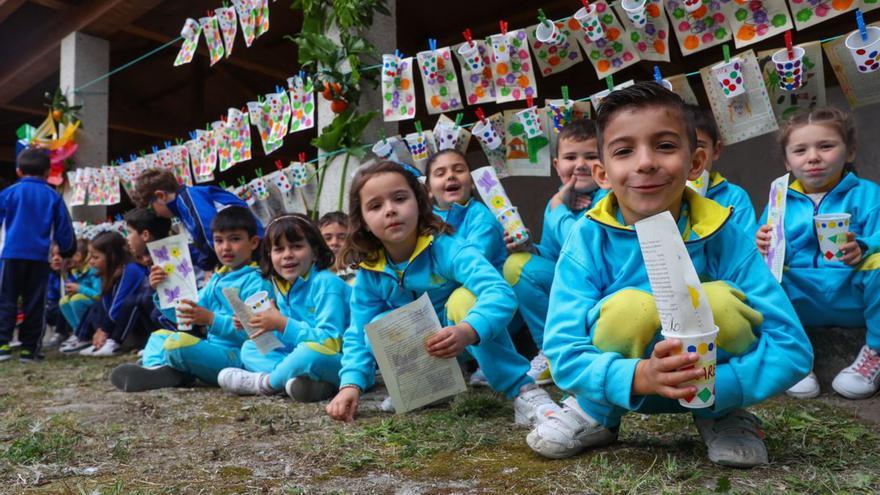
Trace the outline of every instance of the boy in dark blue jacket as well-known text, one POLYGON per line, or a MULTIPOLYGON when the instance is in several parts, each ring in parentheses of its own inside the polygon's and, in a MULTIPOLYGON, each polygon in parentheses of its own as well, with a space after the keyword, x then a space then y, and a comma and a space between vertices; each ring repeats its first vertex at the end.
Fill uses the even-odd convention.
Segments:
POLYGON ((9 344, 16 321, 17 301, 20 296, 23 300, 24 319, 19 328, 19 337, 22 342, 20 361, 28 362, 38 358, 45 326, 46 295, 50 269, 49 264, 50 247, 53 242, 58 245, 62 257, 70 257, 77 249, 71 220, 61 196, 48 185, 46 180, 50 167, 50 159, 44 150, 29 148, 22 151, 17 158, 17 172, 21 179, 13 185, 0 192, 0 221, 2 225, 0 241, 0 256, 3 266, 0 276, 0 362, 11 358, 9 344))
MULTIPOLYGON (((171 171, 156 169, 150 169, 143 172, 136 181, 136 194, 142 207, 148 207, 155 211, 157 215, 167 218, 178 217, 191 235, 198 252, 193 261, 201 270, 212 271, 219 264, 214 250, 211 223, 218 211, 230 206, 239 206, 247 208, 247 204, 235 195, 215 186, 180 186, 171 171)), ((263 226, 256 216, 258 238, 263 238, 263 226)))

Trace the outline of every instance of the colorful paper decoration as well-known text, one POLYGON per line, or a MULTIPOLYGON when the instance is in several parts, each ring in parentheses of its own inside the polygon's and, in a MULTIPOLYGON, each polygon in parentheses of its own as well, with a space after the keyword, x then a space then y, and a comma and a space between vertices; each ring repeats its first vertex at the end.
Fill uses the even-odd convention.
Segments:
POLYGON ((314 117, 315 105, 314 85, 312 79, 309 77, 294 76, 287 79, 291 109, 290 133, 298 132, 314 127, 315 121, 314 117))
POLYGON ((864 37, 861 31, 850 33, 846 38, 844 44, 849 50, 853 60, 859 72, 864 73, 876 72, 880 67, 880 28, 871 26, 866 28, 864 37))
POLYGON ((283 144, 283 140, 270 141, 270 132, 272 127, 272 123, 269 115, 264 109, 264 105, 258 102, 247 102, 250 121, 252 125, 256 126, 263 146, 264 154, 268 155, 280 148, 283 144))
POLYGON ((788 48, 783 48, 777 51, 771 56, 771 60, 776 71, 778 88, 787 91, 794 91, 800 88, 805 82, 805 76, 803 60, 805 55, 805 51, 802 47, 794 46, 789 54, 788 48))
POLYGON ((190 160, 195 182, 200 183, 211 181, 213 180, 213 169, 207 170, 202 161, 202 153, 207 139, 202 137, 196 131, 196 137, 188 141, 184 144, 188 151, 190 156, 190 160))
POLYGON ((628 19, 632 27, 638 30, 643 29, 646 25, 647 21, 646 4, 646 0, 622 0, 619 6, 625 15, 620 17, 628 19))
POLYGON ((67 172, 68 177, 68 181, 73 187, 73 194, 70 202, 70 206, 78 206, 85 205, 86 203, 88 191, 88 178, 84 176, 86 168, 80 168, 75 170, 67 172))
POLYGON ((232 160, 231 154, 231 150, 227 133, 226 124, 222 121, 216 121, 211 124, 212 130, 212 139, 217 157, 217 167, 221 173, 231 168, 231 166, 235 164, 232 160))
POLYGON ((222 59, 224 54, 224 47, 221 35, 218 21, 216 16, 201 17, 200 22, 209 51, 210 55, 210 65, 212 66, 222 59))
POLYGON ((471 132, 467 129, 459 125, 448 117, 444 115, 441 115, 435 125, 433 133, 438 152, 447 149, 455 149, 465 154, 472 136, 471 132))
POLYGON ((188 186, 193 186, 193 180, 190 165, 189 151, 187 149, 184 145, 177 145, 170 148, 170 154, 172 162, 172 169, 180 184, 188 186))
POLYGON ((794 18, 794 23, 797 30, 802 30, 814 25, 835 17, 846 12, 852 11, 858 6, 856 0, 788 0, 791 11, 794 18))
POLYGON ((105 192, 105 205, 114 205, 119 203, 121 199, 119 175, 116 172, 116 167, 105 166, 100 168, 103 179, 103 185, 105 192))
POLYGON ((122 186, 128 196, 133 200, 136 198, 135 193, 135 182, 141 171, 137 168, 137 164, 134 160, 129 162, 124 162, 117 166, 117 172, 122 186))
POLYGON ((244 40, 247 47, 251 46, 256 36, 255 17, 252 4, 252 0, 231 0, 236 12, 241 27, 244 40))
POLYGON ((194 55, 197 48, 199 37, 202 31, 202 28, 198 21, 188 18, 185 23, 181 31, 181 35, 184 39, 174 63, 174 67, 190 63, 194 55))
POLYGON ((224 7, 215 9, 215 15, 218 20, 219 26, 223 36, 225 53, 226 58, 231 56, 237 32, 237 16, 233 7, 224 7))
POLYGON ((269 198, 268 190, 265 182, 262 177, 258 177, 248 183, 248 187, 250 188, 256 199, 261 200, 265 200, 269 198))
POLYGON ((510 175, 529 176, 549 176, 551 162, 549 140, 546 134, 547 125, 541 125, 542 132, 535 137, 529 137, 517 114, 517 109, 503 112, 505 133, 506 165, 510 175))
POLYGON ((404 139, 410 152, 414 166, 421 172, 424 173, 426 164, 429 156, 437 151, 437 149, 432 131, 424 131, 422 132, 416 132, 406 135, 404 139))
MULTIPOLYGON (((842 90, 850 106, 855 109, 880 102, 880 78, 875 74, 865 74, 860 72, 854 62, 849 50, 845 45, 845 36, 823 44, 823 49, 836 76, 842 90)), ((871 24, 871 26, 880 26, 880 22, 871 24)))
POLYGON ((723 4, 731 0, 706 0, 701 7, 691 14, 687 12, 681 0, 665 0, 665 5, 682 54, 686 56, 713 46, 724 43, 732 38, 727 18, 723 10, 723 4))
POLYGON ((383 58, 382 83, 383 99, 383 111, 384 121, 397 121, 411 119, 415 117, 415 96, 413 84, 413 57, 400 59, 393 55, 386 54, 383 58))
POLYGON ((426 105, 429 113, 434 114, 461 109, 463 106, 458 87, 458 78, 452 60, 452 54, 449 46, 432 51, 430 50, 418 53, 417 57, 422 77, 426 105))
POLYGON ((538 70, 542 75, 546 76, 563 71, 581 62, 583 58, 577 43, 577 35, 580 31, 580 25, 574 18, 563 21, 557 21, 553 23, 554 27, 559 35, 557 43, 545 43, 538 40, 537 35, 537 30, 542 24, 526 29, 529 41, 537 62, 538 70))
POLYGON ((591 41, 598 41, 604 38, 606 35, 602 17, 600 12, 596 9, 595 4, 589 4, 581 8, 575 12, 572 18, 577 21, 587 37, 591 41))
POLYGON ((509 234, 518 245, 529 239, 528 233, 517 210, 512 204, 505 190, 501 184, 500 179, 493 167, 482 167, 472 172, 475 188, 483 201, 504 227, 505 232, 509 234))
POLYGON ((472 133, 477 139, 486 157, 488 162, 495 170, 499 177, 506 177, 511 175, 507 162, 507 151, 505 143, 504 115, 500 112, 486 118, 485 121, 481 120, 477 121, 472 128, 472 133))
POLYGON ((746 87, 742 71, 742 61, 739 57, 735 57, 727 61, 722 61, 712 67, 711 71, 717 82, 717 86, 725 97, 730 98, 734 98, 745 93, 746 87))
POLYGON ((255 14, 255 35, 258 37, 268 32, 270 26, 269 15, 269 0, 253 0, 252 4, 255 14))
POLYGON ((284 137, 288 134, 289 122, 291 115, 291 107, 287 91, 267 94, 263 107, 264 115, 268 115, 270 127, 268 140, 272 142, 283 141, 284 137))
POLYGON ((493 52, 493 72, 495 77, 496 103, 524 100, 529 96, 536 97, 537 93, 535 78, 528 46, 525 30, 515 30, 507 33, 506 37, 509 52, 506 56, 501 52, 493 52))
POLYGON ((241 111, 236 108, 228 108, 225 128, 226 140, 230 155, 230 164, 234 165, 241 162, 250 160, 252 157, 251 144, 251 135, 249 114, 241 111))
POLYGON ((198 291, 189 249, 186 239, 183 235, 176 235, 148 243, 147 247, 154 265, 162 268, 168 277, 156 288, 160 309, 175 308, 175 301, 179 299, 198 301, 198 291))
POLYGON ((700 72, 704 87, 724 144, 729 145, 764 134, 776 131, 778 127, 754 52, 749 49, 735 57, 741 61, 741 69, 746 90, 745 93, 735 98, 727 98, 722 92, 721 87, 716 80, 709 67, 702 68, 700 72))
POLYGON ((736 48, 741 48, 764 40, 791 29, 793 24, 784 0, 730 0, 724 6, 724 11, 728 20, 736 48))
POLYGON ((600 79, 604 78, 638 62, 640 58, 631 41, 626 35, 621 25, 615 17, 605 0, 599 0, 590 4, 596 12, 605 28, 605 37, 596 41, 591 41, 586 32, 581 32, 578 37, 578 41, 589 59, 600 79))
POLYGON ((526 137, 530 139, 544 135, 544 129, 542 125, 543 118, 540 117, 537 106, 532 106, 517 112, 516 115, 525 132, 526 137))
POLYGON ((208 131, 198 130, 196 132, 197 136, 200 140, 200 159, 202 170, 201 176, 212 175, 217 165, 217 141, 213 130, 208 131))
POLYGON ((490 57, 490 51, 485 42, 481 40, 473 40, 472 43, 477 53, 476 55, 469 48, 470 44, 466 42, 454 47, 453 51, 457 54, 462 71, 462 77, 465 93, 465 98, 469 106, 496 100, 496 93, 490 57), (462 54, 463 47, 466 53, 462 54))
POLYGON ((670 34, 668 19, 664 14, 663 0, 647 0, 644 11, 646 20, 643 28, 636 28, 632 21, 622 11, 620 5, 615 5, 614 8, 626 29, 628 36, 640 59, 644 60, 669 62, 670 58, 668 46, 670 34))
POLYGON ((758 59, 777 122, 781 123, 787 120, 792 116, 819 106, 826 106, 826 100, 823 61, 820 42, 816 41, 798 46, 804 50, 802 69, 803 86, 793 91, 782 90, 779 83, 779 76, 771 58, 773 50, 758 52, 758 59))
POLYGON ((314 204, 317 194, 318 177, 314 167, 311 163, 295 162, 291 162, 289 166, 283 170, 289 180, 300 193, 305 202, 310 205, 314 204))

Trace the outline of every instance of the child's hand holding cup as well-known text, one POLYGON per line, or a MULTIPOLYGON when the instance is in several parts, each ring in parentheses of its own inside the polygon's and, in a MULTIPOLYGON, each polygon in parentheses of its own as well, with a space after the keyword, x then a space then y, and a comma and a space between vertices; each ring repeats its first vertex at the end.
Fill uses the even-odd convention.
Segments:
POLYGON ((177 323, 177 329, 181 331, 188 331, 192 330, 193 322, 190 315, 193 307, 184 299, 179 298, 174 300, 175 316, 177 323))

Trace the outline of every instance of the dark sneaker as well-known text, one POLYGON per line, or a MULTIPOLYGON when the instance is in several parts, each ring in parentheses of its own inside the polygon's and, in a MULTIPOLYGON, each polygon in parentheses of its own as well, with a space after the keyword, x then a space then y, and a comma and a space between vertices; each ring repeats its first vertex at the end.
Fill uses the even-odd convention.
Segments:
POLYGON ((738 409, 725 416, 717 419, 701 418, 694 417, 696 426, 707 447, 710 461, 720 465, 739 468, 750 468, 755 466, 768 464, 768 453, 763 440, 764 436, 759 418, 744 410, 738 409))
POLYGON ((150 368, 143 367, 135 364, 127 363, 114 368, 110 374, 110 381, 118 389, 125 392, 136 392, 181 386, 190 381, 188 375, 168 366, 161 366, 150 368))
POLYGON ((315 402, 325 400, 331 398, 337 390, 336 386, 330 383, 321 381, 316 381, 304 376, 299 376, 287 381, 285 388, 288 395, 293 399, 300 402, 315 402))
POLYGON ((37 352, 26 349, 22 349, 19 354, 19 361, 22 363, 30 363, 44 360, 45 356, 37 352))
POLYGON ((10 360, 12 356, 10 346, 7 344, 3 344, 5 345, 0 346, 0 362, 10 360))

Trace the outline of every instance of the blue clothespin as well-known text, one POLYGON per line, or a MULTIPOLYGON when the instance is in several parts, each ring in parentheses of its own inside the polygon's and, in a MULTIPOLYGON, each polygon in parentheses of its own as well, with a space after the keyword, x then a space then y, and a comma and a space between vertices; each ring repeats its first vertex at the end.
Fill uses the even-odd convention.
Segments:
POLYGON ((403 54, 399 49, 395 49, 395 53, 396 57, 401 58, 403 58, 404 55, 403 54))
POLYGON ((193 140, 197 138, 197 135, 195 131, 189 131, 189 138, 193 140))
POLYGON ((158 146, 154 145, 153 144, 152 149, 153 153, 157 153, 159 151, 158 146))
POLYGON ((304 81, 306 80, 306 74, 304 70, 300 70, 298 74, 299 78, 304 81))
POLYGON ((654 78, 657 83, 661 82, 663 78, 660 70, 658 66, 655 65, 653 69, 654 78))
POLYGON ((166 149, 170 148, 172 144, 171 141, 166 141, 162 144, 164 144, 165 148, 166 149))
POLYGON ((428 41, 430 51, 436 51, 437 49, 437 40, 433 38, 429 38, 428 41))
POLYGON ((277 85, 275 87, 275 91, 276 93, 280 93, 284 92, 284 89, 277 85))
POLYGON ((129 161, 136 161, 137 159, 137 155, 135 154, 130 154, 129 157, 129 161))
POLYGON ((120 214, 116 214, 114 217, 115 220, 118 221, 122 221, 123 219, 122 215, 120 214))

